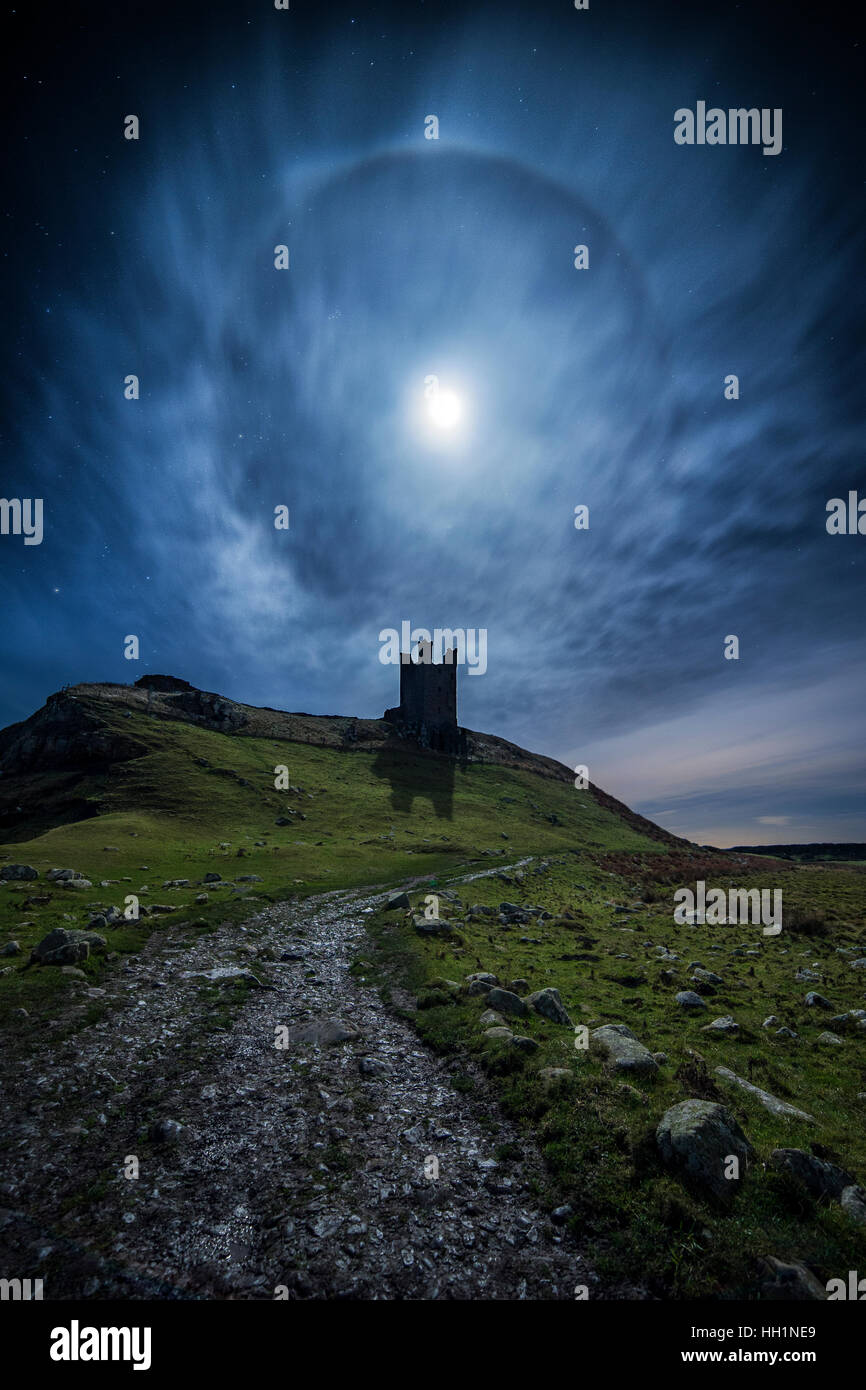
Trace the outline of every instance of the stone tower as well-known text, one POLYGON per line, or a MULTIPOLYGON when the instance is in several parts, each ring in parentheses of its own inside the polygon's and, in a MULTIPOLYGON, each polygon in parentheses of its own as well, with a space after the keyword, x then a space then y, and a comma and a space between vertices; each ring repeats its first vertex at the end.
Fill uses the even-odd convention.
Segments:
POLYGON ((398 725, 423 746, 456 755, 462 753, 464 740, 457 724, 457 649, 446 650, 442 663, 433 663, 431 643, 422 641, 418 646, 416 658, 407 652, 401 653, 399 706, 385 711, 384 719, 398 725))

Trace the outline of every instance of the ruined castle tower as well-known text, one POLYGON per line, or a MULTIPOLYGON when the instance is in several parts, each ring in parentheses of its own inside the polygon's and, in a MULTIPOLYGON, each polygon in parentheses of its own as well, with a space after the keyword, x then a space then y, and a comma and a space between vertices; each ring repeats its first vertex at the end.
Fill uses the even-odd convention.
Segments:
POLYGON ((422 641, 418 646, 416 658, 405 652, 401 654, 400 677, 400 703, 398 707, 386 710, 383 717, 393 723, 424 746, 456 755, 463 751, 463 737, 457 723, 457 649, 448 649, 441 664, 432 661, 432 644, 422 641))

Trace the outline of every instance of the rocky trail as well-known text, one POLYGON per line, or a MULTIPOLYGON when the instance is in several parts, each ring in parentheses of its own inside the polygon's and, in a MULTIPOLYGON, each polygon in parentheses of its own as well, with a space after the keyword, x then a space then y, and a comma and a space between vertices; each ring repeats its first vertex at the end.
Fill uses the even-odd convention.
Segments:
POLYGON ((479 1075, 470 1093, 454 1090, 451 1072, 468 1068, 425 1050, 407 1019, 386 1006, 356 963, 367 951, 363 920, 385 895, 332 892, 304 902, 276 904, 183 947, 158 934, 98 990, 76 979, 74 1008, 83 1012, 97 1000, 112 1006, 61 1042, 64 1024, 21 1019, 20 1049, 6 1057, 2 1106, 3 1158, 0 1179, 0 1250, 4 1275, 45 1279, 44 1298, 139 1298, 574 1299, 577 1284, 604 1296, 573 1237, 536 1206, 528 1182, 542 1169, 538 1153, 500 1117, 479 1075), (239 995, 228 1031, 214 1029, 225 992, 239 995), (124 1176, 132 1155, 138 1160, 138 1177, 124 1176), (496 1157, 510 1141, 519 1159, 496 1157))

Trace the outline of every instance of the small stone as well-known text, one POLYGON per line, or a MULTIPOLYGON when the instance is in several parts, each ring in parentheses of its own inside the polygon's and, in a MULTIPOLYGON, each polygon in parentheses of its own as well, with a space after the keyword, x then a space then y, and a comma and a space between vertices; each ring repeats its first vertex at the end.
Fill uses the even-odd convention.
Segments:
POLYGON ((168 1118, 161 1118, 152 1124, 149 1131, 151 1140, 156 1143, 171 1143, 176 1142, 181 1133, 183 1126, 175 1120, 168 1118))
POLYGON ((675 997, 675 1002, 682 1008, 688 1010, 701 1010, 707 1007, 706 1003, 699 995, 692 991, 679 991, 675 997))
POLYGON ((832 1003, 823 996, 814 991, 810 991, 805 996, 804 1002, 807 1007, 815 1007, 827 1010, 831 1010, 833 1007, 832 1003))

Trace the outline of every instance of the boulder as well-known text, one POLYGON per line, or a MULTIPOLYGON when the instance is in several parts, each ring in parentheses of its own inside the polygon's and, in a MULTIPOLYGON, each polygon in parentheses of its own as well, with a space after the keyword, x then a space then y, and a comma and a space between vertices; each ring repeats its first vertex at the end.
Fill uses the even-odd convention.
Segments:
POLYGON ((733 1035, 739 1032, 739 1026, 735 1021, 732 1016, 725 1016, 715 1019, 710 1023, 703 1026, 702 1031, 706 1031, 713 1032, 724 1035, 733 1035))
POLYGON ((687 1010, 701 1010, 707 1007, 705 1001, 696 993, 692 991, 681 991, 676 994, 675 999, 676 1004, 680 1007, 687 1010))
POLYGON ((485 1037, 493 1040, 504 1041, 511 1041, 514 1035, 510 1029, 504 1026, 495 1026, 487 1028, 484 1032, 485 1037))
POLYGON ((529 1054, 533 1053, 539 1049, 539 1044, 533 1039, 529 1037, 521 1035, 514 1035, 511 1040, 514 1047, 523 1052, 529 1054))
POLYGON ((454 926, 459 925, 440 918, 428 918, 415 915, 412 920, 415 930, 421 935, 446 935, 451 933, 454 926))
POLYGON ((65 966, 87 959, 92 951, 104 950, 107 945, 106 939, 94 932, 71 931, 66 929, 55 928, 32 949, 29 964, 65 966))
POLYGON ((469 984, 467 992, 470 996, 487 995, 493 987, 488 982, 478 979, 473 981, 469 984))
POLYGON ((731 1205, 737 1189, 737 1182, 724 1176, 730 1156, 738 1157, 743 1172, 754 1151, 736 1120, 723 1105, 691 1098, 670 1108, 664 1115, 657 1128, 656 1139, 660 1154, 665 1165, 676 1172, 690 1186, 712 1196, 722 1205, 731 1205))
POLYGON ((771 1152, 769 1163, 777 1170, 788 1173, 802 1184, 813 1197, 840 1200, 845 1189, 856 1184, 853 1176, 839 1166, 799 1149, 779 1148, 771 1152))
POLYGON ((826 1300, 826 1289, 804 1265, 798 1262, 786 1263, 772 1256, 765 1256, 761 1262, 765 1277, 761 1286, 761 1298, 769 1300, 797 1301, 816 1300, 826 1300))
POLYGON ((658 1073, 658 1065, 653 1056, 626 1025, 612 1024, 595 1029, 590 1035, 590 1050, 601 1054, 606 1060, 606 1064, 613 1072, 637 1075, 654 1076, 658 1073))
POLYGON ((656 1140, 664 1165, 676 1171, 688 1186, 710 1195, 724 1205, 731 1205, 738 1184, 725 1176, 728 1160, 733 1156, 739 1159, 743 1170, 753 1154, 752 1147, 731 1112, 715 1102, 692 1099, 671 1107, 662 1117, 656 1130, 656 1140))
POLYGON ((814 991, 810 991, 805 995, 804 1002, 806 1007, 830 1010, 834 1007, 832 1003, 820 994, 814 991))
POLYGON ((528 995, 526 1002, 535 1012, 553 1022, 565 1026, 573 1026, 572 1021, 562 1003, 558 990, 549 987, 528 995))
POLYGON ((693 981, 714 986, 719 986, 724 983, 723 978, 717 974, 704 968, 695 968, 693 975, 693 981))
POLYGON ((30 865, 18 863, 4 865, 0 870, 0 880, 12 881, 17 880, 30 880, 38 878, 38 871, 30 865))
POLYGON ((524 1000, 507 990, 497 987, 492 987, 486 996, 489 1007, 509 1016, 518 1017, 526 1017, 529 1013, 529 1008, 524 1000))
POLYGON ((21 953, 21 947, 18 941, 12 940, 5 944, 0 954, 5 957, 16 956, 21 953))
POLYGON ((288 1029, 288 1038, 291 1043, 309 1044, 322 1048, 356 1040, 361 1036, 359 1030, 351 1024, 336 1018, 315 1019, 307 1023, 295 1025, 288 1029))
POLYGON ((384 911, 389 912, 401 909, 409 909, 411 905, 408 893, 402 892, 389 900, 386 905, 384 911))
POLYGON ((828 1031, 824 1031, 818 1035, 816 1042, 823 1046, 843 1046, 843 1040, 834 1033, 828 1031))

